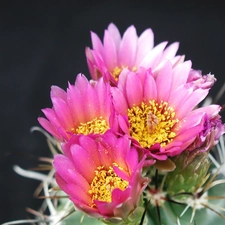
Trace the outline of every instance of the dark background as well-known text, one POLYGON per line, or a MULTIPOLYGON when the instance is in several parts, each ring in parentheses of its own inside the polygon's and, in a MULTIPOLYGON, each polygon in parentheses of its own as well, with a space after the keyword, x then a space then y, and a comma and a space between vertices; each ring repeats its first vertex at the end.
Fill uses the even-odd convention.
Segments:
POLYGON ((49 95, 50 86, 54 84, 66 89, 68 80, 73 83, 77 74, 81 72, 89 76, 84 52, 85 46, 91 46, 90 30, 95 31, 102 39, 104 30, 110 22, 116 23, 122 34, 129 25, 134 24, 139 34, 143 32, 146 28, 151 27, 155 35, 155 44, 166 40, 170 43, 176 41, 180 42, 179 54, 185 54, 187 59, 191 59, 193 63, 193 68, 202 70, 204 74, 211 72, 219 79, 210 93, 214 95, 225 81, 225 9, 222 2, 206 1, 192 3, 188 1, 135 1, 61 1, 61 4, 56 1, 6 1, 0 1, 0 76, 1 80, 0 93, 1 142, 0 151, 0 223, 13 220, 26 218, 30 215, 25 211, 25 207, 37 208, 41 201, 32 197, 34 191, 39 182, 19 176, 13 171, 12 166, 16 164, 25 169, 37 166, 39 156, 51 156, 43 135, 39 133, 30 133, 30 127, 39 125, 36 118, 42 114, 40 109, 51 106, 49 95))

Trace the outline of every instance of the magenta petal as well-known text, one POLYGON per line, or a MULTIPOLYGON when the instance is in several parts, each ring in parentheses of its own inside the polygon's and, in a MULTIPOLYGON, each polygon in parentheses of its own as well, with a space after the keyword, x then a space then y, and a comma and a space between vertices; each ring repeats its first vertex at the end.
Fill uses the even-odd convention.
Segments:
POLYGON ((84 190, 78 185, 72 183, 68 183, 67 186, 68 191, 69 189, 69 195, 72 196, 74 203, 76 204, 77 200, 80 204, 82 201, 82 204, 90 206, 92 202, 90 194, 89 195, 88 190, 84 190))
POLYGON ((125 116, 118 115, 118 123, 121 129, 124 133, 129 135, 130 132, 129 129, 128 119, 126 118, 125 117, 125 116))
POLYGON ((99 154, 98 154, 102 165, 105 165, 107 167, 111 166, 114 162, 114 158, 111 157, 111 154, 109 154, 107 147, 103 146, 103 144, 99 142, 97 143, 97 147, 99 154))
POLYGON ((60 135, 58 135, 57 131, 53 125, 46 119, 41 117, 40 118, 39 116, 38 121, 42 127, 48 131, 48 132, 60 140, 61 139, 60 135))
POLYGON ((79 141, 81 146, 91 157, 94 162, 96 166, 97 167, 101 165, 101 162, 99 156, 100 158, 99 153, 97 147, 96 141, 91 138, 88 136, 82 135, 81 137, 80 135, 79 141))
POLYGON ((113 211, 113 209, 117 206, 111 203, 99 201, 96 200, 95 203, 97 207, 100 214, 105 217, 112 217, 114 216, 113 211))
POLYGON ((134 169, 138 163, 138 154, 137 149, 133 147, 128 153, 126 157, 127 165, 129 169, 130 174, 134 173, 135 172, 134 169))
POLYGON ((53 107, 60 123, 64 129, 69 131, 73 126, 73 119, 71 115, 72 115, 70 109, 67 104, 66 102, 61 99, 56 98, 52 98, 53 107))
POLYGON ((66 183, 71 183, 79 185, 83 190, 88 190, 90 189, 90 185, 87 183, 86 179, 82 176, 75 170, 74 165, 68 158, 62 155, 55 155, 53 163, 54 167, 56 171, 60 176, 66 183))
POLYGON ((85 111, 85 113, 83 112, 84 116, 85 114, 85 119, 86 121, 90 121, 97 117, 102 116, 101 114, 100 116, 99 105, 98 96, 95 89, 92 85, 88 84, 86 87, 85 97, 84 95, 83 100, 84 101, 85 99, 85 104, 84 102, 82 103, 85 111))
POLYGON ((129 169, 129 168, 127 164, 124 159, 126 159, 126 155, 128 152, 130 147, 131 141, 127 138, 129 137, 124 136, 123 138, 118 139, 116 144, 114 148, 114 156, 115 154, 114 158, 115 158, 118 165, 122 168, 127 169, 125 168, 129 169))
POLYGON ((69 193, 69 189, 68 191, 66 184, 67 186, 67 182, 56 172, 54 175, 56 181, 59 186, 59 188, 60 186, 62 190, 67 194, 69 193))
POLYGON ((84 102, 85 98, 77 88, 77 87, 70 85, 67 91, 68 97, 68 98, 67 102, 71 112, 72 112, 73 117, 74 127, 76 127, 81 123, 85 122, 85 117, 84 102))
POLYGON ((118 176, 122 179, 129 182, 130 178, 130 177, 125 171, 121 170, 116 166, 113 166, 113 169, 117 176, 118 176))
POLYGON ((97 167, 95 163, 91 157, 83 148, 76 144, 75 144, 71 146, 70 150, 73 158, 74 164, 77 169, 82 176, 90 183, 92 182, 93 178, 95 175, 95 171, 97 167))
POLYGON ((127 188, 127 189, 123 191, 117 188, 113 190, 112 193, 112 202, 119 204, 124 202, 129 198, 130 192, 130 188, 127 188))
POLYGON ((61 126, 61 125, 56 114, 54 110, 49 108, 45 108, 47 109, 42 109, 42 111, 53 126, 57 129, 61 126))

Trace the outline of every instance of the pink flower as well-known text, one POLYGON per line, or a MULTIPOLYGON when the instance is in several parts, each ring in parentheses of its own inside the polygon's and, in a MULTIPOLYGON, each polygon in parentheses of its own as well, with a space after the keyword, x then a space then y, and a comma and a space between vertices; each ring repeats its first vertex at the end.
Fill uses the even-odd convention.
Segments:
POLYGON ((152 72, 157 71, 169 58, 174 66, 178 63, 183 61, 183 57, 179 56, 174 57, 178 49, 179 45, 178 43, 174 43, 165 49, 167 42, 163 42, 154 47, 154 38, 153 33, 151 29, 147 29, 138 37, 134 26, 128 27, 124 34, 122 38, 118 29, 115 25, 111 23, 108 27, 104 34, 103 43, 95 33, 91 32, 91 36, 93 48, 93 50, 87 47, 86 50, 86 54, 88 66, 92 77, 95 80, 102 76, 116 84, 119 76, 123 68, 126 68, 132 71, 137 71, 139 67, 152 68, 152 72))
MULTIPOLYGON (((179 154, 193 142, 198 134, 204 130, 205 114, 210 118, 219 112, 219 106, 210 106, 195 110, 194 108, 205 98, 208 93, 210 84, 204 85, 203 80, 201 85, 197 86, 190 78, 191 68, 191 62, 187 61, 178 65, 174 69, 171 62, 167 61, 163 67, 159 70, 157 74, 152 75, 151 70, 140 69, 135 73, 128 70, 124 69, 121 74, 118 81, 118 88, 111 86, 115 108, 121 116, 119 118, 121 129, 133 139, 133 143, 141 148, 151 156, 161 160, 166 159, 166 156, 174 156, 179 154)), ((204 82, 209 82, 209 78, 204 82)), ((213 78, 210 82, 214 82, 213 78)))
POLYGON ((104 83, 103 79, 96 81, 88 81, 86 77, 80 74, 77 77, 74 85, 69 84, 67 92, 56 86, 52 86, 51 93, 51 98, 53 105, 53 109, 47 108, 42 110, 45 115, 47 119, 40 117, 38 119, 39 123, 51 134, 58 139, 62 141, 67 140, 74 134, 100 134, 104 133, 107 129, 116 129, 116 124, 112 106, 111 96, 110 91, 109 84, 104 83))
POLYGON ((61 189, 68 194, 75 207, 94 217, 101 218, 110 218, 114 217, 125 220, 128 219, 128 215, 138 206, 139 200, 143 190, 149 182, 149 178, 143 178, 141 174, 142 171, 143 161, 139 162, 138 153, 135 148, 130 146, 130 141, 126 136, 118 138, 112 132, 108 132, 96 138, 90 136, 78 135, 71 138, 69 142, 64 143, 62 147, 65 155, 55 155, 53 165, 56 171, 55 177, 58 184, 61 189))
MULTIPOLYGON (((194 141, 187 149, 189 151, 197 150, 198 152, 202 152, 210 150, 210 149, 218 143, 219 139, 225 132, 225 124, 222 124, 221 118, 218 114, 221 108, 220 106, 216 105, 212 105, 207 107, 207 113, 204 118, 204 126, 202 131, 197 135, 195 140, 194 141)), ((203 108, 196 109, 199 111, 205 111, 205 107, 201 107, 203 108)))

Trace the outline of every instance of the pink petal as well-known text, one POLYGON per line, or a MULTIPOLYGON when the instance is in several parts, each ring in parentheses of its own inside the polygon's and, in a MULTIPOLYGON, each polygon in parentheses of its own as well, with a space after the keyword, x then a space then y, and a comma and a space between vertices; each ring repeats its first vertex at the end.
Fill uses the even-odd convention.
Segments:
POLYGON ((67 102, 71 112, 72 112, 73 117, 74 127, 77 127, 81 123, 85 122, 84 105, 84 95, 83 97, 81 93, 77 88, 77 87, 70 85, 67 91, 67 102))
POLYGON ((55 98, 60 98, 64 101, 66 101, 67 96, 65 91, 59 87, 57 86, 52 86, 51 89, 51 94, 50 92, 51 98, 57 97, 55 98))
POLYGON ((126 94, 126 89, 125 89, 127 78, 128 78, 130 73, 134 73, 129 70, 130 69, 124 68, 121 72, 119 77, 118 84, 117 86, 119 90, 123 93, 125 97, 127 97, 126 94))
POLYGON ((97 76, 96 70, 95 67, 96 69, 95 63, 94 56, 93 58, 92 52, 90 48, 86 47, 85 50, 86 59, 88 66, 88 68, 92 77, 92 79, 97 80, 98 77, 97 76))
POLYGON ((136 57, 135 66, 139 67, 139 65, 142 60, 153 47, 154 45, 154 35, 151 29, 146 29, 140 36, 138 40, 137 54, 136 57))
POLYGON ((174 69, 177 65, 178 65, 184 62, 185 57, 183 54, 182 56, 178 55, 176 56, 172 59, 170 60, 173 66, 174 69))
POLYGON ((117 57, 117 53, 115 44, 112 38, 107 30, 106 29, 104 36, 104 60, 109 71, 113 71, 114 67, 115 68, 117 64, 118 66, 117 57))
POLYGON ((158 94, 157 99, 158 97, 158 102, 160 102, 162 100, 166 102, 170 94, 171 85, 172 77, 172 65, 169 60, 159 72, 156 78, 156 83, 158 94))
POLYGON ((187 81, 188 76, 190 72, 192 64, 191 61, 187 61, 183 63, 176 66, 173 70, 173 78, 171 88, 173 90, 175 90, 180 86, 186 83, 187 81))
POLYGON ((87 87, 89 83, 88 79, 82 74, 78 74, 76 78, 75 85, 81 93, 85 93, 87 87))
POLYGON ((126 94, 128 102, 129 107, 131 108, 135 105, 140 105, 143 99, 143 92, 142 85, 139 79, 136 75, 135 73, 130 73, 126 83, 126 94))
POLYGON ((185 130, 186 131, 182 133, 177 136, 174 140, 175 141, 182 141, 184 145, 181 146, 185 147, 184 146, 186 147, 190 145, 194 140, 195 139, 197 134, 203 129, 203 125, 201 124, 198 125, 189 129, 185 130))
POLYGON ((206 112, 195 112, 195 110, 193 111, 181 121, 179 122, 182 122, 178 125, 179 129, 177 133, 179 134, 183 132, 185 133, 186 131, 187 130, 193 127, 197 127, 200 123, 202 127, 203 120, 205 113, 206 112))
POLYGON ((148 73, 145 77, 146 77, 144 87, 144 91, 142 92, 144 92, 143 96, 144 94, 144 99, 149 100, 154 100, 152 99, 156 100, 157 98, 157 90, 155 80, 152 76, 152 75, 148 73))
POLYGON ((175 111, 179 110, 180 106, 184 104, 185 103, 187 98, 193 93, 193 89, 192 88, 188 88, 182 85, 183 86, 181 86, 177 89, 174 91, 173 92, 171 88, 171 92, 168 100, 169 105, 173 107, 175 110, 175 111))
POLYGON ((195 91, 189 96, 188 97, 185 102, 186 103, 182 105, 178 111, 177 109, 177 116, 178 118, 182 118, 186 115, 200 102, 205 98, 208 93, 208 90, 198 89, 195 91))
POLYGON ((113 98, 113 102, 115 109, 118 113, 122 115, 126 115, 127 113, 127 111, 128 107, 127 102, 124 96, 118 88, 114 87, 113 88, 112 86, 111 91, 113 98))
POLYGON ((105 83, 103 79, 99 79, 95 86, 95 89, 98 97, 99 105, 99 114, 102 115, 106 115, 108 118, 111 112, 112 101, 112 97, 110 91, 110 87, 109 83, 105 83))
POLYGON ((150 51, 140 63, 140 66, 147 68, 147 69, 152 67, 157 63, 161 56, 164 49, 167 44, 167 42, 163 42, 159 44, 150 51))
POLYGON ((163 53, 162 56, 161 60, 166 59, 168 60, 169 59, 175 58, 173 57, 175 56, 177 52, 179 47, 179 43, 178 42, 174 42, 176 43, 173 43, 166 48, 163 53))
POLYGON ((101 54, 103 54, 103 46, 101 41, 97 35, 98 34, 96 34, 93 32, 91 32, 91 37, 93 49, 97 51, 101 54))
POLYGON ((195 113, 202 112, 206 113, 210 118, 212 118, 218 115, 219 111, 221 110, 221 106, 219 105, 210 105, 202 107, 201 107, 197 109, 194 110, 195 113))
POLYGON ((90 121, 97 117, 102 116, 101 114, 100 116, 99 104, 98 97, 95 88, 89 84, 86 86, 86 90, 85 93, 81 93, 83 94, 83 98, 82 99, 86 102, 81 103, 83 104, 84 111, 83 113, 85 116, 85 120, 87 121, 85 122, 90 121))
POLYGON ((121 41, 121 36, 119 31, 117 27, 112 23, 110 23, 108 27, 108 31, 111 36, 112 37, 115 44, 116 50, 118 53, 120 43, 121 41))
POLYGON ((119 66, 127 66, 132 68, 134 64, 136 56, 137 46, 137 42, 138 38, 136 32, 136 30, 134 26, 130 26, 125 32, 122 39, 120 46, 119 52, 118 59, 119 66), (129 58, 128 56, 129 54, 129 58))

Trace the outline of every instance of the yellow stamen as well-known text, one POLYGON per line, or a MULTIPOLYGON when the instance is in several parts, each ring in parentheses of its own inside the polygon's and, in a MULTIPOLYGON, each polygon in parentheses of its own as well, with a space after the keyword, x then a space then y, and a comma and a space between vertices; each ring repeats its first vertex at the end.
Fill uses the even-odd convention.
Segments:
POLYGON ((143 148, 148 148, 156 143, 160 143, 163 148, 165 146, 173 140, 176 135, 175 130, 175 126, 179 121, 175 116, 175 112, 173 107, 169 106, 167 102, 162 101, 159 103, 155 102, 155 100, 151 100, 147 104, 142 101, 141 106, 134 106, 130 109, 128 109, 128 118, 130 125, 130 134, 133 138, 137 140, 143 148))
MULTIPOLYGON (((95 207, 94 200, 104 201, 106 202, 110 202, 113 200, 111 199, 112 191, 116 188, 120 188, 118 189, 124 190, 128 187, 128 182, 124 180, 117 176, 118 175, 114 172, 113 167, 110 166, 108 169, 103 166, 99 166, 95 171, 95 177, 94 177, 90 186, 91 188, 88 193, 92 195, 92 203, 91 207, 95 207)), ((118 166, 114 163, 114 166, 118 166)), ((121 168, 119 167, 119 169, 123 169, 121 168)))
MULTIPOLYGON (((94 119, 85 123, 82 123, 76 128, 75 133, 78 134, 82 134, 86 135, 91 134, 102 134, 106 132, 109 128, 107 121, 101 117, 98 118, 100 119, 96 118, 94 119)), ((73 130, 72 131, 73 133, 73 130)))
MULTIPOLYGON (((120 67, 116 66, 112 72, 111 73, 111 74, 115 79, 117 81, 121 72, 124 68, 129 68, 126 66, 122 66, 120 67)), ((132 67, 131 71, 135 72, 137 69, 135 66, 133 67, 132 67)))
POLYGON ((115 79, 117 81, 121 72, 123 69, 123 68, 127 68, 125 67, 115 67, 111 74, 115 79))

